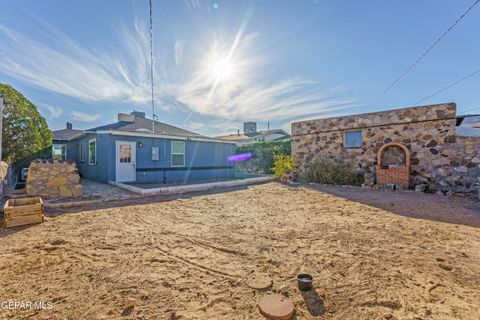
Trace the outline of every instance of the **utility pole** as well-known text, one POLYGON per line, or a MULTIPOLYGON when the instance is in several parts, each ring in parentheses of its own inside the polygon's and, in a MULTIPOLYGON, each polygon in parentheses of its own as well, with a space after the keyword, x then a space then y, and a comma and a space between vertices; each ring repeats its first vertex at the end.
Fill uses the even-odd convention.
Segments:
POLYGON ((152 10, 152 0, 149 0, 149 6, 150 12, 149 10, 150 16, 149 14, 150 22, 150 65, 151 87, 151 91, 152 119, 152 133, 155 134, 155 119, 156 117, 155 113, 154 92, 154 80, 153 49, 153 31, 152 10))

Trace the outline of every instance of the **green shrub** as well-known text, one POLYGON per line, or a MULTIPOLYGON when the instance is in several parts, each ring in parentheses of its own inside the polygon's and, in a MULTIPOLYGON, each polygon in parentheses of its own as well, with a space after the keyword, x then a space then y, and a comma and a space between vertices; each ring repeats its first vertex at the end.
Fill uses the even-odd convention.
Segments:
POLYGON ((305 170, 302 175, 302 180, 305 182, 312 182, 324 184, 341 185, 349 185, 360 186, 364 182, 363 173, 357 172, 351 163, 343 162, 334 162, 320 158, 313 161, 305 170))
POLYGON ((298 161, 296 158, 289 155, 279 154, 281 155, 273 155, 274 162, 274 166, 271 170, 275 175, 277 177, 287 180, 295 180, 297 175, 298 161))
POLYGON ((291 151, 291 144, 290 139, 286 141, 268 141, 245 145, 237 147, 236 154, 252 153, 253 158, 237 164, 237 170, 241 172, 271 173, 271 170, 274 165, 274 155, 290 155, 291 151))

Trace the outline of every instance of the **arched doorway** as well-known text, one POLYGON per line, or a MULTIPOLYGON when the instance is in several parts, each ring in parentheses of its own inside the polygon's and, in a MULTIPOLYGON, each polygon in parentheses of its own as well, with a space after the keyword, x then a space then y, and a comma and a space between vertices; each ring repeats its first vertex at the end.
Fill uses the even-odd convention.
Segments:
POLYGON ((392 184, 401 185, 404 189, 408 189, 410 173, 410 152, 406 146, 399 143, 392 142, 383 145, 378 151, 377 156, 377 164, 376 168, 377 180, 377 185, 392 184))

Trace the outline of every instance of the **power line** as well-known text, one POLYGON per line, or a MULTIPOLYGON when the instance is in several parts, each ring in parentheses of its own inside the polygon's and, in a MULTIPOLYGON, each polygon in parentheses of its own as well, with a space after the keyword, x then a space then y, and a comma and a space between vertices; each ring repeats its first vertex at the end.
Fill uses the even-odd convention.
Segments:
POLYGON ((480 69, 477 70, 458 80, 435 92, 432 94, 414 103, 416 104, 413 105, 416 105, 435 96, 440 93, 450 88, 467 79, 479 73, 480 73, 480 69))
MULTIPOLYGON (((153 55, 153 33, 152 12, 152 0, 149 0, 150 16, 149 14, 150 22, 150 57, 151 59, 150 64, 151 86, 151 95, 152 115, 152 119, 155 120, 156 115, 155 114, 154 93, 154 76, 153 55)), ((155 122, 156 121, 152 121, 152 133, 155 133, 155 122)))
POLYGON ((469 109, 462 111, 463 114, 467 114, 465 113, 469 112, 473 111, 478 110, 480 111, 480 106, 478 107, 477 107, 469 109))
POLYGON ((474 6, 478 4, 480 0, 476 0, 455 22, 455 23, 448 28, 426 51, 408 68, 395 80, 378 96, 369 104, 372 105, 376 103, 402 79, 429 53, 455 26, 472 10, 474 6))

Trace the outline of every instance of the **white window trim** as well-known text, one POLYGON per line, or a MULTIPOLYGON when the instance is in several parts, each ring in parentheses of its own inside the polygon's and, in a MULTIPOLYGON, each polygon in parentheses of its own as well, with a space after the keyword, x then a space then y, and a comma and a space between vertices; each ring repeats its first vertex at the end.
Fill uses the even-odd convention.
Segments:
POLYGON ((362 148, 363 146, 363 131, 362 129, 359 129, 355 130, 345 130, 343 133, 343 147, 347 149, 355 149, 362 148), (359 132, 361 133, 361 137, 360 146, 353 146, 348 147, 345 145, 346 139, 346 133, 348 133, 349 132, 359 132))
POLYGON ((96 165, 97 163, 97 149, 96 138, 95 138, 88 140, 88 161, 89 165, 96 165), (90 146, 91 142, 95 142, 95 162, 93 163, 91 162, 90 151, 90 146))
POLYGON ((185 163, 186 159, 185 160, 186 149, 186 145, 185 141, 173 140, 171 142, 171 167, 185 167, 185 163), (184 147, 183 152, 184 153, 174 153, 173 150, 173 142, 183 142, 184 147), (183 155, 183 165, 174 165, 173 162, 173 155, 181 155, 179 154, 183 155))
POLYGON ((53 145, 52 143, 52 159, 55 155, 53 153, 53 147, 56 146, 64 146, 65 148, 65 159, 62 160, 66 160, 68 159, 67 156, 67 144, 58 143, 54 143, 53 145))
POLYGON ((85 148, 84 143, 80 143, 79 146, 80 146, 80 150, 79 159, 81 163, 85 162, 85 148))

